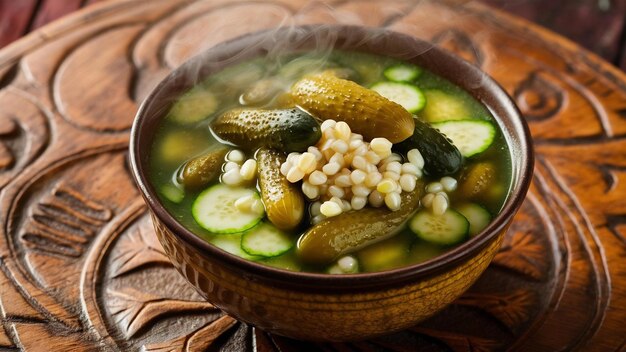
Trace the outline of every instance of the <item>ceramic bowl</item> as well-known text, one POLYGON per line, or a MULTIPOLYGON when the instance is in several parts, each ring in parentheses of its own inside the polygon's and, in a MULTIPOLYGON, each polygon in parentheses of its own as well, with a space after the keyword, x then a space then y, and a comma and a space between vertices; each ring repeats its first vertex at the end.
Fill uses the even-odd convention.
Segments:
POLYGON ((514 103, 499 85, 476 67, 429 43, 406 35, 384 30, 352 26, 327 25, 286 28, 246 35, 218 45, 195 57, 171 73, 149 95, 139 109, 131 132, 130 157, 134 177, 149 208, 159 240, 174 266, 208 301, 238 319, 270 332, 298 339, 325 341, 341 341, 363 339, 407 328, 427 318, 451 303, 470 287, 487 267, 501 245, 504 234, 525 197, 532 177, 533 154, 529 130, 514 103), (333 48, 373 53, 398 58, 424 67, 465 89, 491 111, 505 135, 511 151, 512 163, 512 188, 502 211, 482 233, 446 253, 425 262, 389 271, 348 275, 331 275, 285 271, 242 259, 211 245, 184 227, 164 208, 147 176, 149 153, 157 125, 177 97, 196 83, 229 65, 263 55, 285 52, 328 50, 333 48))

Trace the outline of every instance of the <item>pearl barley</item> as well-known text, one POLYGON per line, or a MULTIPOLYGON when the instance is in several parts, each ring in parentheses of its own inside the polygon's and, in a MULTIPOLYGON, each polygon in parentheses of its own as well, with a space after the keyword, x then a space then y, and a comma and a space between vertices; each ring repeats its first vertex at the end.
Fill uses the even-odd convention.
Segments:
POLYGON ((382 158, 384 158, 388 157, 391 153, 392 143, 388 140, 385 138, 373 138, 370 144, 371 149, 382 158))
MULTIPOLYGON (((302 153, 293 152, 288 155, 286 161, 280 165, 280 172, 292 183, 303 181, 301 185, 302 192, 310 200, 320 199, 312 213, 311 223, 316 223, 327 217, 353 210, 360 210, 369 205, 373 207, 387 206, 391 210, 400 209, 401 193, 413 191, 417 186, 417 180, 423 175, 419 164, 421 156, 417 150, 413 151, 410 158, 414 163, 404 162, 401 155, 392 153, 392 143, 385 138, 374 138, 370 142, 363 140, 363 136, 352 132, 349 125, 342 121, 326 120, 321 125, 322 137, 316 145, 308 147, 306 152, 302 153)), ((243 177, 252 165, 248 163, 242 172, 243 177)), ((240 170, 240 164, 233 163, 233 169, 240 170)))
POLYGON ((331 201, 326 201, 321 205, 320 210, 321 214, 327 217, 331 217, 336 216, 342 213, 343 211, 341 206, 335 202, 331 201))

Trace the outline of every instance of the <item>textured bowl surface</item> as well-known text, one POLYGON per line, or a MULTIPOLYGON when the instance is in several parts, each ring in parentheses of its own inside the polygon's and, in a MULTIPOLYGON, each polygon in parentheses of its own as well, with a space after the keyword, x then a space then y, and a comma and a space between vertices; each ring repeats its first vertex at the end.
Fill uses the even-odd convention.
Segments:
POLYGON ((134 177, 151 212, 158 237, 173 264, 206 299, 233 316, 271 332, 300 339, 334 341, 362 339, 406 328, 430 316, 453 301, 469 288, 486 268, 500 247, 505 232, 522 203, 532 178, 533 154, 529 131, 518 110, 503 89, 479 69, 428 43, 399 33, 363 27, 325 25, 278 29, 244 36, 213 47, 175 70, 156 87, 140 107, 131 132, 130 157, 134 177), (373 53, 397 58, 420 65, 462 87, 489 108, 505 135, 511 151, 513 176, 511 191, 502 211, 481 234, 438 257, 422 263, 384 272, 336 276, 323 274, 290 272, 268 267, 233 256, 209 244, 183 227, 163 207, 147 177, 148 154, 158 123, 178 96, 198 82, 229 65, 268 53, 306 51, 333 48, 373 53))

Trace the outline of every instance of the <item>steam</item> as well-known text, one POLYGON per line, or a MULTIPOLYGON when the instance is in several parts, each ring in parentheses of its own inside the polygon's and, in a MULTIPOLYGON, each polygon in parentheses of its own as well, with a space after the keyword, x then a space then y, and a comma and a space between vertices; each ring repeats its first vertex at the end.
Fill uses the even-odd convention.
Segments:
MULTIPOLYGON (((252 21, 249 16, 236 17, 237 11, 245 11, 249 3, 237 4, 219 9, 204 17, 210 17, 211 22, 202 22, 206 28, 205 35, 212 38, 207 42, 214 44, 222 40, 218 38, 231 38, 225 42, 214 45, 213 49, 197 56, 177 70, 170 79, 178 82, 187 89, 204 82, 207 78, 228 67, 260 57, 264 60, 265 71, 260 75, 249 75, 248 83, 265 78, 271 71, 275 72, 288 63, 294 57, 289 57, 288 53, 307 52, 298 59, 307 60, 312 71, 325 66, 334 50, 355 50, 390 56, 401 60, 410 61, 433 49, 433 45, 424 43, 416 46, 410 37, 403 37, 390 41, 388 34, 389 29, 378 27, 382 25, 406 33, 427 33, 415 19, 398 23, 403 17, 433 6, 430 2, 417 0, 405 2, 399 1, 386 2, 380 1, 336 2, 336 8, 323 1, 312 1, 295 11, 287 5, 260 3, 263 11, 256 14, 252 21), (373 23, 366 9, 347 10, 345 4, 353 6, 368 6, 385 12, 385 16, 377 16, 383 23, 373 23), (337 24, 355 26, 361 29, 351 31, 337 30, 337 24), (242 33, 242 37, 232 38, 233 33, 242 33), (235 49, 235 42, 246 42, 235 49), (310 25, 320 19, 326 23, 310 25), (269 27, 261 33, 257 32, 269 27)), ((479 87, 484 84, 482 76, 469 84, 473 87, 479 87)), ((174 43, 170 47, 192 47, 190 43, 174 43)), ((458 16, 448 14, 445 21, 459 21, 458 16)), ((417 17, 423 20, 427 14, 420 12, 417 17)), ((165 99, 173 99, 171 94, 162 96, 165 99)), ((192 27, 196 30, 203 27, 199 24, 192 27)), ((181 91, 177 91, 173 96, 178 96, 181 91)), ((185 41, 184 37, 177 40, 185 41)))
MULTIPOLYGON (((214 10, 208 15, 202 16, 197 21, 204 17, 204 29, 200 24, 190 25, 188 30, 183 33, 190 36, 177 35, 168 46, 183 51, 190 51, 192 46, 211 46, 222 40, 213 38, 232 38, 232 32, 244 35, 271 27, 265 31, 264 36, 248 47, 227 57, 210 56, 193 64, 188 64, 177 74, 184 74, 192 83, 199 83, 204 78, 202 74, 203 68, 219 68, 228 66, 262 54, 268 63, 278 66, 285 64, 285 52, 296 47, 304 47, 307 42, 308 50, 314 52, 320 60, 320 66, 337 46, 340 34, 335 31, 336 24, 368 27, 370 30, 368 34, 343 39, 341 47, 348 48, 363 46, 367 42, 374 42, 384 40, 384 29, 377 29, 373 26, 381 23, 371 23, 370 15, 344 9, 345 6, 334 7, 323 1, 312 1, 295 11, 287 5, 271 4, 262 4, 258 14, 251 20, 250 16, 244 14, 248 9, 249 4, 234 5, 214 10), (189 43, 189 36, 197 37, 197 30, 202 30, 209 39, 204 43, 189 43), (325 24, 317 24, 316 30, 304 29, 299 25, 318 22, 320 18, 325 24), (242 15, 240 19, 236 14, 238 10, 242 15)), ((385 2, 375 1, 376 6, 393 9, 386 17, 395 18, 403 15, 401 9, 394 9, 394 5, 386 5, 385 2)), ((420 54, 409 50, 401 52, 390 53, 402 59, 409 59, 420 54)), ((176 61, 170 63, 165 52, 167 65, 174 66, 176 61)), ((413 1, 414 6, 421 1, 413 1)))

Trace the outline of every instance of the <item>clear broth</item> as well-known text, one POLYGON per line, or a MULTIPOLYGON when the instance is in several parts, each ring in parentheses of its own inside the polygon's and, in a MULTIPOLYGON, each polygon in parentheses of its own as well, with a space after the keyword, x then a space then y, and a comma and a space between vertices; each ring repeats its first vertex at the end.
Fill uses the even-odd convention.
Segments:
MULTIPOLYGON (((302 75, 329 67, 340 67, 352 69, 356 72, 355 82, 366 87, 384 80, 383 71, 386 67, 403 62, 391 58, 355 52, 335 51, 325 54, 307 53, 284 56, 277 59, 259 58, 235 65, 217 73, 192 89, 206 89, 217 95, 219 106, 215 113, 196 123, 189 125, 180 125, 165 118, 161 121, 151 150, 149 176, 157 191, 167 187, 183 190, 176 177, 182 164, 187 160, 222 145, 228 145, 214 136, 209 126, 213 118, 230 109, 243 106, 239 103, 240 94, 253 83, 262 79, 283 75, 284 90, 288 91, 289 86, 302 75), (172 135, 180 134, 186 143, 178 158, 164 156, 164 150, 172 150, 172 135)), ((450 247, 431 244, 419 239, 406 225, 396 236, 350 254, 358 259, 360 272, 388 270, 428 260, 447 251, 450 247)), ((498 127, 494 143, 484 152, 466 160, 463 168, 454 176, 458 181, 471 165, 481 162, 489 162, 496 167, 496 178, 488 195, 478 199, 465 199, 454 192, 450 194, 451 206, 467 201, 478 201, 494 216, 500 211, 509 191, 511 176, 511 166, 510 153, 504 137, 498 127)), ((436 89, 454 96, 464 104, 474 118, 489 120, 497 124, 487 108, 465 91, 446 80, 424 69, 420 75, 413 83, 424 91, 436 89)), ((192 203, 201 191, 184 190, 184 196, 179 203, 172 202, 159 191, 159 196, 166 209, 182 224, 191 231, 209 242, 231 240, 236 241, 238 235, 218 235, 210 233, 196 223, 191 213, 192 203)), ((292 250, 278 257, 256 260, 261 263, 289 270, 315 272, 327 272, 329 267, 318 267, 307 265, 299 261, 294 246, 292 250)), ((309 215, 305 214, 304 224, 291 234, 295 240, 309 228, 309 215)), ((273 109, 277 99, 273 99, 266 103, 255 107, 273 109)), ((254 151, 245 151, 248 157, 253 157, 254 151)), ((434 180, 425 175, 426 184, 434 180)))

